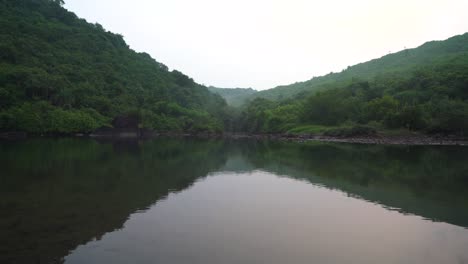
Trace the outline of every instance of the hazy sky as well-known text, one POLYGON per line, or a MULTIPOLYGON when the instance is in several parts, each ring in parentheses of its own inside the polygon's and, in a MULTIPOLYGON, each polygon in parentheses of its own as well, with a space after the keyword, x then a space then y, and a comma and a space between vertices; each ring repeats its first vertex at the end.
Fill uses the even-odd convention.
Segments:
POLYGON ((302 0, 117 0, 65 0, 65 7, 91 22, 98 22, 110 31, 122 34, 132 49, 149 53, 152 57, 173 69, 180 70, 202 84, 220 87, 251 87, 257 89, 264 89, 305 80, 334 71, 340 71, 348 66, 404 49, 418 46, 429 40, 442 40, 468 31, 468 0, 328 0, 324 1, 302 0))

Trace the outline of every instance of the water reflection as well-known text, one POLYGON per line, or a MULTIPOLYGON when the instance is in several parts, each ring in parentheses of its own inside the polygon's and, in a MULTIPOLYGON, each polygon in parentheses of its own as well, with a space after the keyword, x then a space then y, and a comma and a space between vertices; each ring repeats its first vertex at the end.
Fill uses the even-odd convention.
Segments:
POLYGON ((42 140, 0 144, 0 163, 2 170, 0 178, 0 263, 61 263, 70 252, 78 247, 66 260, 71 263, 126 263, 131 262, 146 263, 194 263, 203 261, 229 263, 228 255, 234 264, 244 261, 252 263, 284 263, 276 253, 286 256, 296 255, 296 263, 337 261, 344 262, 352 250, 365 255, 367 250, 378 252, 364 259, 378 262, 378 256, 400 256, 399 262, 422 263, 415 255, 425 254, 435 260, 448 260, 434 257, 427 251, 409 254, 404 242, 392 236, 401 232, 432 249, 438 245, 441 257, 452 253, 450 260, 465 261, 466 255, 458 254, 458 247, 468 248, 467 234, 456 227, 442 223, 436 225, 420 217, 468 228, 468 195, 465 190, 468 185, 468 149, 459 147, 393 147, 337 144, 242 141, 161 139, 142 142, 100 142, 74 139, 42 140), (372 242, 353 247, 344 242, 338 244, 333 232, 349 232, 354 240, 372 242), (347 252, 327 260, 326 249, 347 252), (208 260, 197 256, 209 251, 217 253, 208 260), (390 236, 388 244, 374 245, 381 237, 390 236), (322 250, 312 255, 304 253, 308 247, 322 250), (383 231, 393 226, 408 229, 389 232, 383 231), (441 236, 452 240, 443 247, 441 236), (260 240, 251 239, 248 234, 264 237, 260 240), (393 208, 403 213, 393 212, 383 208, 393 208), (319 231, 320 239, 312 239, 319 231), (389 251, 381 252, 386 247, 394 248, 389 251), (408 218, 404 214, 417 215, 408 218), (168 194, 184 190, 179 194, 168 194))
POLYGON ((394 208, 404 213, 419 215, 429 219, 446 222, 468 228, 468 195, 466 191, 468 183, 468 149, 461 147, 385 146, 341 144, 324 144, 320 143, 298 144, 287 144, 275 142, 256 144, 256 151, 247 151, 249 158, 256 167, 289 177, 300 179, 330 188, 342 190, 352 196, 379 203, 388 208, 394 208))
POLYGON ((47 263, 62 262, 62 258, 77 246, 93 239, 100 239, 103 234, 121 228, 131 213, 148 207, 157 200, 163 198, 171 191, 183 190, 192 184, 197 178, 206 176, 210 172, 225 163, 224 157, 216 153, 220 148, 220 142, 204 142, 169 140, 140 143, 136 142, 126 142, 100 143, 90 140, 62 139, 58 140, 36 140, 24 142, 3 144, 0 151, 2 173, 0 191, 2 198, 0 202, 0 263, 47 263))
POLYGON ((156 204, 146 212, 133 215, 122 230, 107 235, 100 241, 95 241, 79 247, 65 259, 67 264, 90 263, 223 263, 227 264, 248 263, 293 263, 297 264, 316 263, 422 263, 426 264, 455 263, 468 260, 468 231, 452 225, 423 221, 418 217, 410 217, 388 210, 365 201, 349 197, 338 191, 332 191, 292 179, 279 177, 274 174, 258 170, 245 173, 218 173, 198 182, 193 186, 156 204))

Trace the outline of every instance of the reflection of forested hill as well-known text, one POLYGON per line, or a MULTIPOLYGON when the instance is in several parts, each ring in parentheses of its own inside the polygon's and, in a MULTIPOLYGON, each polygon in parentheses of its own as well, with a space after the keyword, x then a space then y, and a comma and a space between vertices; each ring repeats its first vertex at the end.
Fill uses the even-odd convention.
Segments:
POLYGON ((220 142, 166 141, 152 141, 141 144, 125 142, 113 144, 102 144, 86 140, 64 140, 31 141, 8 145, 0 145, 0 162, 2 170, 0 189, 1 196, 0 205, 0 263, 58 263, 70 250, 95 238, 99 238, 108 232, 121 228, 130 214, 146 208, 172 191, 180 191, 191 185, 197 178, 205 176, 225 163, 223 156, 219 154, 220 142))
POLYGON ((180 139, 143 141, 98 142, 91 140, 63 139, 42 139, 13 143, 1 142, 0 147, 0 195, 0 263, 49 263, 58 262, 77 246, 101 237, 106 233, 121 228, 130 215, 139 210, 144 210, 173 191, 180 191, 188 187, 197 179, 215 171, 233 171, 241 173, 257 169, 267 170, 282 176, 303 180, 329 188, 343 191, 349 195, 430 219, 468 227, 468 195, 465 190, 468 185, 468 149, 456 147, 419 147, 373 146, 341 144, 268 142, 251 140, 196 140, 180 139))
POLYGON ((468 149, 456 147, 409 147, 387 146, 368 146, 345 144, 307 144, 285 143, 271 143, 269 144, 258 144, 252 148, 246 147, 245 152, 254 166, 288 177, 300 179, 332 189, 340 190, 350 195, 407 213, 421 216, 425 218, 446 222, 468 228, 468 195, 465 190, 468 185, 468 149))

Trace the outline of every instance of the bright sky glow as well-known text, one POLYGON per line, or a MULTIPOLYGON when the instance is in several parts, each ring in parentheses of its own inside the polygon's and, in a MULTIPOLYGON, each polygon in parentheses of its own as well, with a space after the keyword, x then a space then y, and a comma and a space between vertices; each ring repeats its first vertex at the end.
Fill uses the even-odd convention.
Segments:
POLYGON ((348 66, 407 48, 412 48, 431 40, 442 40, 468 31, 468 0, 328 0, 324 1, 302 0, 98 0, 65 0, 65 7, 92 23, 98 22, 108 30, 123 35, 130 47, 141 52, 147 52, 155 59, 171 68, 181 71, 203 84, 221 87, 250 87, 260 90, 305 80, 331 72, 340 71, 348 66))

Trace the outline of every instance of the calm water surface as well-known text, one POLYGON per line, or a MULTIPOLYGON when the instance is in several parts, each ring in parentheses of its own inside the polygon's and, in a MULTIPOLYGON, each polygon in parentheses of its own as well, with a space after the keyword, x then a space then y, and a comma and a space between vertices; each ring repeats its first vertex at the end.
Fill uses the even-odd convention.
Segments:
POLYGON ((430 263, 468 263, 468 147, 415 147, 312 143, 294 143, 242 140, 236 141, 214 140, 164 139, 146 141, 99 141, 84 139, 40 139, 18 142, 0 142, 0 263, 182 263, 279 263, 430 263))

